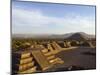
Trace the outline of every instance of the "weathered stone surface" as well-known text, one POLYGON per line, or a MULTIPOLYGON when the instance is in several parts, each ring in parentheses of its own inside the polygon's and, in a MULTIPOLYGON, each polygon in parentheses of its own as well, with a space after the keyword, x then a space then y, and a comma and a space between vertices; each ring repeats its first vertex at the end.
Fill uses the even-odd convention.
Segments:
POLYGON ((33 57, 30 57, 26 59, 21 59, 20 62, 20 64, 25 64, 32 61, 33 59, 33 57))
POLYGON ((52 43, 52 44, 55 49, 56 50, 60 50, 62 48, 55 42, 52 43))
POLYGON ((27 69, 33 66, 34 66, 34 62, 30 62, 28 63, 20 65, 22 64, 16 64, 17 67, 19 67, 19 71, 22 71, 27 69))
MULTIPOLYGON (((60 60, 62 59, 55 57, 56 56, 52 53, 58 50, 53 50, 53 48, 51 52, 51 49, 49 52, 48 49, 44 48, 41 47, 41 49, 39 45, 38 44, 39 48, 34 48, 30 50, 25 50, 16 52, 13 54, 20 55, 18 57, 16 56, 17 57, 14 56, 16 63, 13 64, 17 66, 15 70, 15 72, 20 73, 18 74, 23 73, 32 73, 37 71, 38 70, 44 71, 52 67, 54 63, 55 64, 60 63, 60 65, 63 61, 60 60), (33 70, 32 66, 33 67, 36 66, 37 68, 33 70), (19 57, 20 56, 22 57, 19 57)), ((50 48, 52 48, 50 44, 49 43, 50 48)), ((41 46, 43 46, 42 44, 41 46)))
POLYGON ((49 62, 53 64, 62 63, 63 65, 64 61, 63 61, 59 58, 55 58, 49 61, 49 62))
POLYGON ((46 49, 40 50, 44 53, 47 53, 48 51, 48 49, 44 48, 46 49))
POLYGON ((41 51, 37 50, 39 51, 33 51, 32 54, 40 66, 42 70, 44 70, 48 69, 51 65, 47 59, 46 58, 41 51))
POLYGON ((30 68, 24 71, 20 71, 17 73, 21 74, 25 74, 32 73, 36 72, 36 67, 37 69, 36 65, 35 67, 30 68))
POLYGON ((56 57, 53 55, 49 56, 48 55, 47 59, 50 60, 56 57))
POLYGON ((30 57, 30 54, 32 53, 25 51, 18 51, 13 53, 13 57, 20 58, 21 59, 30 57))

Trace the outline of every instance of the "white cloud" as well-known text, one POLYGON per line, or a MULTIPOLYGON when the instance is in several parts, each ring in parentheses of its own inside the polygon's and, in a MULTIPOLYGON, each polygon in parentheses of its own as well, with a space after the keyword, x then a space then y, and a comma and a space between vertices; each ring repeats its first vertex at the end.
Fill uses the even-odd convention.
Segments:
MULTIPOLYGON (((73 31, 71 32, 76 31, 82 31, 82 29, 85 33, 85 31, 90 32, 94 32, 95 34, 95 23, 92 19, 91 17, 84 17, 76 14, 72 15, 67 15, 66 13, 66 16, 62 18, 50 16, 44 16, 46 15, 39 10, 37 10, 31 11, 33 10, 29 10, 14 8, 12 11, 12 27, 14 32, 16 30, 14 29, 18 30, 15 28, 16 26, 18 27, 22 27, 20 26, 28 27, 26 26, 30 27, 34 27, 32 28, 37 27, 47 27, 49 26, 50 28, 50 24, 56 25, 61 27, 65 29, 64 30, 62 29, 64 31, 73 31), (88 30, 83 30, 86 29, 88 30)), ((60 29, 56 30, 59 31, 59 30, 60 29)), ((22 29, 23 31, 23 28, 22 29)))

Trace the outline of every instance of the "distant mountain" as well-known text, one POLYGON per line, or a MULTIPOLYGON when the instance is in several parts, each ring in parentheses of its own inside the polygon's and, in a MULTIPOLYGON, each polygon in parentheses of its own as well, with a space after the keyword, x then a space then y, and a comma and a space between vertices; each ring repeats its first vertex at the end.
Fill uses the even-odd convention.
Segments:
POLYGON ((77 32, 79 33, 74 33, 70 36, 67 38, 65 39, 74 40, 87 40, 91 38, 93 38, 95 37, 82 32, 77 32))
POLYGON ((15 38, 36 38, 39 39, 37 38, 42 39, 67 39, 71 40, 72 39, 77 40, 81 40, 86 39, 86 40, 90 39, 95 38, 95 35, 90 35, 83 32, 78 32, 74 33, 69 33, 61 35, 54 34, 52 35, 42 34, 44 35, 39 35, 25 34, 13 34, 12 37, 15 38))
POLYGON ((15 38, 50 38, 48 37, 52 35, 43 34, 43 35, 31 34, 12 34, 12 37, 15 38))

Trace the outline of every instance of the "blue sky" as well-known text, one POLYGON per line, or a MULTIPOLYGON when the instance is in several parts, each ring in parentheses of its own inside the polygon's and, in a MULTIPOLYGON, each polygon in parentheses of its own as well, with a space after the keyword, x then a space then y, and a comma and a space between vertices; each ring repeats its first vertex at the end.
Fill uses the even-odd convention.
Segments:
POLYGON ((62 4, 56 4, 44 3, 28 2, 13 1, 12 4, 12 33, 15 34, 63 34, 73 32, 84 32, 90 34, 95 34, 95 6, 86 6, 78 5, 62 4))

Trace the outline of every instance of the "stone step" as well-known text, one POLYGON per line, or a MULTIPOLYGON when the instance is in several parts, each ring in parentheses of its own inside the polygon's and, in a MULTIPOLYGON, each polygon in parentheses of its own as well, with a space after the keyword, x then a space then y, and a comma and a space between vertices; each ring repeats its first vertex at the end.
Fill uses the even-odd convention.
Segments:
POLYGON ((25 64, 32 61, 33 59, 33 57, 28 57, 30 58, 27 58, 19 60, 20 64, 25 64))
POLYGON ((19 65, 21 64, 16 64, 16 67, 18 67, 18 71, 22 71, 27 69, 33 66, 34 66, 34 62, 30 62, 25 64, 19 65))
POLYGON ((52 44, 55 49, 57 50, 58 48, 58 50, 62 48, 55 42, 52 43, 52 44))
POLYGON ((53 55, 49 56, 48 55, 47 59, 50 60, 55 58, 55 56, 53 55))
POLYGON ((44 53, 48 53, 48 49, 44 48, 46 49, 40 50, 44 53))
POLYGON ((50 44, 48 44, 48 49, 50 53, 52 51, 56 49, 50 44))
POLYGON ((21 59, 25 58, 30 57, 31 53, 25 53, 21 54, 21 59))
POLYGON ((19 52, 15 52, 13 55, 13 57, 20 58, 22 59, 30 57, 31 53, 26 51, 21 52, 23 51, 21 51, 17 51, 19 52))
POLYGON ((28 69, 24 71, 19 71, 18 74, 25 74, 32 73, 36 72, 36 68, 38 67, 35 66, 33 67, 28 69))
POLYGON ((52 52, 49 52, 44 54, 46 57, 53 55, 53 53, 52 52))
POLYGON ((57 64, 58 63, 63 64, 65 62, 63 61, 59 58, 55 58, 49 61, 51 64, 57 64))

